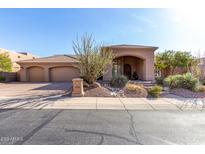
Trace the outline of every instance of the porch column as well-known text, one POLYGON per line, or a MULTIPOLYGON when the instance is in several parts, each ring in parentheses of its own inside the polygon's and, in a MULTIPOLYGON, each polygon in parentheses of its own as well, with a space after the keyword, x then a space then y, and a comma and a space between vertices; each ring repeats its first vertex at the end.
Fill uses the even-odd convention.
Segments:
POLYGON ((112 78, 112 65, 111 63, 108 67, 107 71, 103 76, 103 80, 106 81, 110 81, 112 78))
POLYGON ((149 58, 145 60, 145 75, 144 73, 145 77, 144 75, 145 79, 146 80, 154 81, 155 80, 154 67, 154 59, 153 58, 149 58))

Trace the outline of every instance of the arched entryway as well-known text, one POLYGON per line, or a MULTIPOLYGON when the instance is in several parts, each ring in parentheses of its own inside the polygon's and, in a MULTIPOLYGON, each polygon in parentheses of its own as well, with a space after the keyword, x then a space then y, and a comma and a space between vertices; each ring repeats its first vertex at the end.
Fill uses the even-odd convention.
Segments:
POLYGON ((122 75, 124 75, 128 77, 128 79, 133 80, 137 80, 137 79, 141 80, 145 80, 145 60, 141 58, 132 56, 122 56, 114 59, 113 68, 113 76, 122 75))

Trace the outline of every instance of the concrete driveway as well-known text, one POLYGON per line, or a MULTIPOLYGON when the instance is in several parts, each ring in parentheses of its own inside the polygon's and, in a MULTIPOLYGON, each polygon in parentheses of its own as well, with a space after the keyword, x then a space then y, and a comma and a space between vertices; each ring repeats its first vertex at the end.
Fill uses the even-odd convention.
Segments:
POLYGON ((17 82, 14 82, 10 83, 0 83, 0 99, 5 98, 11 98, 9 97, 16 98, 30 97, 39 96, 45 96, 61 94, 67 93, 71 88, 72 87, 72 83, 68 82, 64 82, 48 83, 29 83, 17 82))

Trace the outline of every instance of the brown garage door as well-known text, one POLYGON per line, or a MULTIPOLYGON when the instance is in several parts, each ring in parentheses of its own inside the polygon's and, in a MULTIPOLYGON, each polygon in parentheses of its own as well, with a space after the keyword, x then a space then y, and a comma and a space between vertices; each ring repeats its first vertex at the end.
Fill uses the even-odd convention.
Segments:
POLYGON ((52 68, 50 69, 50 73, 51 81, 54 82, 72 81, 73 78, 76 78, 80 76, 80 73, 78 69, 73 67, 66 66, 64 67, 58 67, 52 68))
POLYGON ((28 81, 33 82, 44 82, 45 81, 44 78, 44 69, 40 67, 34 66, 36 67, 32 67, 28 69, 28 81))

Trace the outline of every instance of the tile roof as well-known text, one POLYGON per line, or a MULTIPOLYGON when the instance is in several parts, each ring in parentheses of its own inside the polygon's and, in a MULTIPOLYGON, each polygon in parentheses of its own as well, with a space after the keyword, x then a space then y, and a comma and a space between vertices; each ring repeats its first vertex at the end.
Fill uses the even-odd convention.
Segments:
POLYGON ((66 55, 54 55, 54 56, 39 58, 27 60, 18 61, 17 63, 21 64, 24 63, 77 63, 78 61, 74 56, 66 55))
MULTIPOLYGON (((75 55, 54 55, 54 56, 39 58, 32 59, 19 61, 17 63, 21 64, 24 63, 78 63, 78 60, 77 60, 75 55)), ((155 50, 159 48, 158 47, 152 46, 135 45, 121 44, 120 45, 116 45, 106 46, 104 47, 115 48, 127 48, 140 49, 138 48, 145 49, 151 49, 155 50)))

